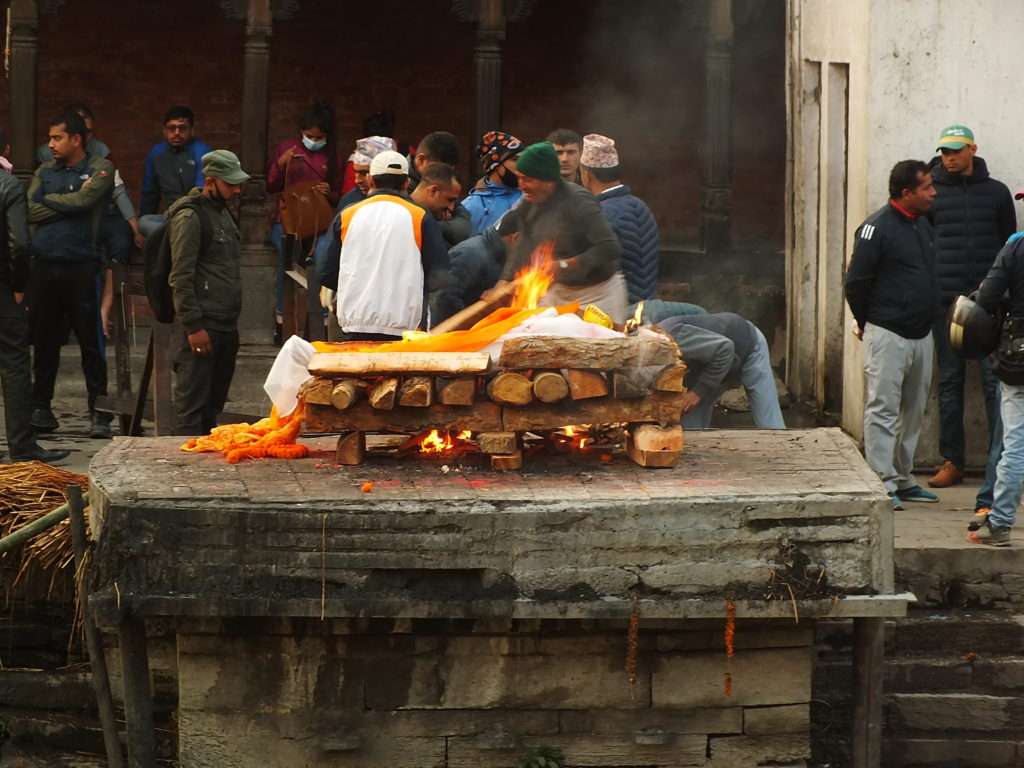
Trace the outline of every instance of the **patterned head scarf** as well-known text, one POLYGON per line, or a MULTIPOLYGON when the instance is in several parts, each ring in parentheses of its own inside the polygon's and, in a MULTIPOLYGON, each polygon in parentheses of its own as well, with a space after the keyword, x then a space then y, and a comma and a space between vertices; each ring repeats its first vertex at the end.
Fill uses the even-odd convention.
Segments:
POLYGON ((393 138, 381 136, 371 136, 357 140, 355 152, 349 157, 349 161, 356 165, 369 165, 374 157, 382 151, 397 149, 396 143, 393 138))
POLYGON ((523 148, 522 142, 510 134, 500 131, 490 131, 484 134, 477 149, 485 177, 493 172, 507 158, 517 155, 523 148))

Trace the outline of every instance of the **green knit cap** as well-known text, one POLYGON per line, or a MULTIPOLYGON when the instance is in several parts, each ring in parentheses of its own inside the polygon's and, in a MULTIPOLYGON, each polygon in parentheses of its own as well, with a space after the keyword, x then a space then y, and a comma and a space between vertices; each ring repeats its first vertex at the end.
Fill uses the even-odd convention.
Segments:
POLYGON ((556 150, 552 144, 545 142, 529 145, 517 158, 516 170, 526 176, 545 181, 556 181, 560 179, 560 167, 556 150))

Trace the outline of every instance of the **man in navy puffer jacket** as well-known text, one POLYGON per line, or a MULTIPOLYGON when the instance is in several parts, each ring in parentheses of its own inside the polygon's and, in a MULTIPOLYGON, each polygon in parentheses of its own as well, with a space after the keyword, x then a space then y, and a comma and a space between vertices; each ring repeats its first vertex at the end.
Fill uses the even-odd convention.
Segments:
POLYGON ((595 195, 606 218, 619 239, 622 248, 621 267, 627 283, 630 303, 654 298, 658 279, 659 263, 657 224, 648 206, 631 192, 629 188, 621 182, 619 160, 613 139, 596 134, 584 136, 580 167, 582 185, 595 195))

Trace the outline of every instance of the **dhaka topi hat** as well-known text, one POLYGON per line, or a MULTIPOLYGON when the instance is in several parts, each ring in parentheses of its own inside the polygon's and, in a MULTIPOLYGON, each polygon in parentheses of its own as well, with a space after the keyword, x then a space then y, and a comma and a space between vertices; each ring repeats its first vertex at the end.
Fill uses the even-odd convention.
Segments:
POLYGON ((941 132, 938 142, 937 151, 944 149, 959 150, 964 147, 975 143, 973 131, 967 126, 960 124, 955 124, 947 127, 941 132))
POLYGON ((589 134, 583 137, 583 143, 580 161, 581 165, 591 168, 611 168, 619 166, 619 160, 614 140, 599 134, 589 134))
POLYGON ((554 146, 547 142, 539 142, 529 146, 517 157, 517 171, 525 176, 545 181, 557 181, 561 178, 558 157, 554 146))
POLYGON ((489 131, 483 135, 477 149, 484 176, 489 175, 508 158, 516 155, 522 150, 523 144, 519 139, 508 133, 500 131, 489 131))
POLYGON ((391 150, 397 150, 397 145, 393 138, 382 136, 370 136, 356 140, 356 151, 348 158, 354 165, 369 165, 374 157, 382 151, 391 150))
POLYGON ((408 160, 402 155, 396 151, 390 150, 386 150, 377 154, 372 160, 370 164, 370 173, 371 177, 375 176, 390 175, 408 175, 409 171, 408 160))
POLYGON ((203 173, 205 177, 211 177, 218 178, 228 184, 235 185, 241 185, 249 180, 251 176, 242 170, 239 159, 236 154, 228 150, 219 149, 204 154, 201 159, 203 173))

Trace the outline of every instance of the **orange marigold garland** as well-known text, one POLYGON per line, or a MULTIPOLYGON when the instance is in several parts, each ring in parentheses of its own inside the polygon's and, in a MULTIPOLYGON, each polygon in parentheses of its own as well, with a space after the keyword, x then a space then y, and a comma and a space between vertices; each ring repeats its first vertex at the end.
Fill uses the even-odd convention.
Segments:
POLYGON ((726 601, 726 622, 724 632, 724 638, 726 654, 726 670, 724 674, 724 695, 731 698, 732 692, 732 665, 731 661, 735 653, 734 639, 735 635, 735 624, 736 608, 735 603, 731 601, 726 601))
POLYGON ((214 428, 208 435, 190 439, 180 447, 183 452, 215 452, 224 454, 228 462, 233 464, 247 458, 274 458, 295 459, 307 457, 310 449, 296 442, 303 426, 304 404, 301 400, 295 410, 286 417, 279 417, 275 409, 271 410, 271 415, 252 424, 246 423, 224 425, 214 428))
POLYGON ((638 642, 639 626, 639 614, 638 597, 634 593, 633 608, 629 620, 627 642, 626 670, 630 688, 631 698, 635 698, 635 689, 637 681, 638 642))

